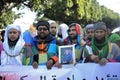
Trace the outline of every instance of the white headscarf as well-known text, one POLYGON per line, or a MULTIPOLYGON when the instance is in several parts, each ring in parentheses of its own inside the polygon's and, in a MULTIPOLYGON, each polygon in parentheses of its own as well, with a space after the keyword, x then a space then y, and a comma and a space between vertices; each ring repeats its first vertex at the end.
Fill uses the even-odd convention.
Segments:
POLYGON ((20 54, 20 52, 23 47, 25 43, 23 39, 23 36, 22 31, 19 25, 15 25, 11 24, 13 25, 8 25, 6 28, 5 33, 3 45, 4 50, 2 54, 1 55, 1 64, 3 65, 7 64, 10 65, 8 64, 13 65, 17 65, 15 64, 20 65, 22 64, 21 57, 22 56, 11 57, 6 54, 8 54, 13 56, 16 55, 20 54), (11 29, 15 29, 19 31, 21 32, 19 33, 21 33, 17 42, 15 46, 14 50, 12 50, 9 48, 8 41, 8 31, 11 29))
POLYGON ((59 28, 61 29, 62 37, 63 40, 68 37, 68 31, 67 33, 68 27, 67 25, 63 23, 64 24, 61 24, 59 28))

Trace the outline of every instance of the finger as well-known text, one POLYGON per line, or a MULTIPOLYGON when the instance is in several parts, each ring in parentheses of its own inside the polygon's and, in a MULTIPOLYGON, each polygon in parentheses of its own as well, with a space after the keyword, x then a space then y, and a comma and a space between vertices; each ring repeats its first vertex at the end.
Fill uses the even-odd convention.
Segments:
POLYGON ((33 64, 33 68, 37 69, 38 68, 38 64, 34 62, 33 64))
POLYGON ((50 62, 47 62, 47 69, 51 69, 52 65, 50 62))
POLYGON ((101 59, 99 63, 100 65, 104 65, 108 62, 104 59, 103 59, 102 60, 101 59))

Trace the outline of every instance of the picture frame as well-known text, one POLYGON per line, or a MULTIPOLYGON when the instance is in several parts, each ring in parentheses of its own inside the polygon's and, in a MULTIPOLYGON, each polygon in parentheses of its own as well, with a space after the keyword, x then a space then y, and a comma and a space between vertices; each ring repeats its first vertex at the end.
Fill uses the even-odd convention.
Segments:
POLYGON ((60 46, 58 47, 59 55, 59 63, 64 64, 75 64, 76 60, 75 59, 75 46, 73 45, 63 45, 65 46, 60 46))

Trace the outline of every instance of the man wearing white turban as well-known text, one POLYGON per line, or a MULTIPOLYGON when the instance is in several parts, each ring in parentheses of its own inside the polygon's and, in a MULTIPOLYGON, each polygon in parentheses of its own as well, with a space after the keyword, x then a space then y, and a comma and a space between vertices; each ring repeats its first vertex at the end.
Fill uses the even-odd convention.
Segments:
POLYGON ((4 39, 3 46, 4 49, 1 54, 1 65, 20 65, 24 64, 24 63, 27 64, 24 62, 23 64, 23 59, 24 59, 22 52, 23 54, 26 48, 24 46, 25 42, 24 42, 22 33, 21 29, 19 25, 15 25, 11 24, 13 25, 9 25, 6 27, 4 39))

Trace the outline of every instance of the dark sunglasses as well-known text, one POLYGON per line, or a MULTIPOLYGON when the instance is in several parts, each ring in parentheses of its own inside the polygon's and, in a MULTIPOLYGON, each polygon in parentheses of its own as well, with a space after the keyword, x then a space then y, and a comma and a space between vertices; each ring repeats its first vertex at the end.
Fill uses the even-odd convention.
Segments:
POLYGON ((43 31, 41 30, 46 31, 49 29, 45 28, 38 28, 38 31, 43 31))

